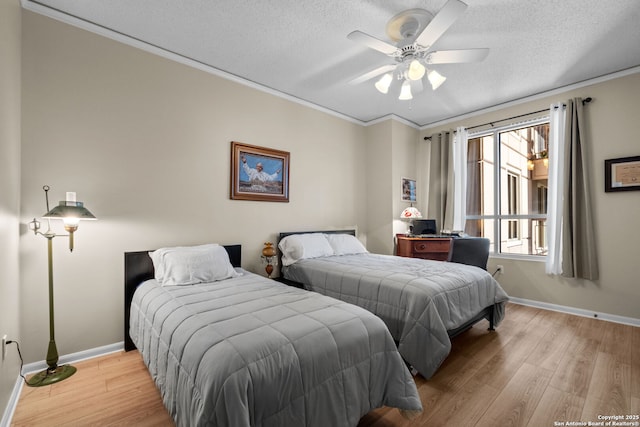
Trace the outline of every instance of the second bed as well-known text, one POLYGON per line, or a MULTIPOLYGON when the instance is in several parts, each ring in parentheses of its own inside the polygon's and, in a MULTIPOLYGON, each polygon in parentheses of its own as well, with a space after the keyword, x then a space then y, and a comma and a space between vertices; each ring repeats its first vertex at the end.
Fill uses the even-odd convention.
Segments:
POLYGON ((500 323, 505 313, 504 309, 508 296, 489 273, 477 267, 449 262, 435 261, 369 253, 353 235, 353 231, 313 233, 281 233, 279 247, 282 253, 282 275, 285 281, 294 284, 300 284, 306 289, 326 295, 363 307, 381 318, 398 344, 398 350, 405 360, 426 379, 434 374, 451 350, 451 337, 464 330, 482 318, 489 320, 491 329, 500 323))

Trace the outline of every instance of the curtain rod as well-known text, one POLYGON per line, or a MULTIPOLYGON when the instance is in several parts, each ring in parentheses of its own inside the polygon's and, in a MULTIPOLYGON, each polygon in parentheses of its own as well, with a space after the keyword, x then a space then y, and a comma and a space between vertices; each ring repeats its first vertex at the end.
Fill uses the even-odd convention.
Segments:
MULTIPOLYGON (((467 128, 465 129, 469 130, 481 127, 488 125, 494 126, 494 123, 512 120, 518 118, 529 116, 531 115, 549 111, 549 109, 545 109, 523 114, 514 116, 507 118, 485 123, 467 128)), ((588 97, 581 101, 583 105, 592 101, 592 97, 588 97)), ((422 138, 425 140, 431 140, 431 136, 422 138)), ((564 103, 562 107, 567 107, 564 103)))

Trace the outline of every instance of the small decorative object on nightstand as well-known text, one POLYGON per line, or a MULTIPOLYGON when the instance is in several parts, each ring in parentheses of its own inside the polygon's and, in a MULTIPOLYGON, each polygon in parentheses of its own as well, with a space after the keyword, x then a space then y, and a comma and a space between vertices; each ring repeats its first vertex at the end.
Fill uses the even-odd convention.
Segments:
POLYGON ((261 258, 263 258, 267 264, 265 268, 268 278, 270 278, 273 271, 273 264, 278 262, 275 260, 276 254, 276 250, 274 247, 272 242, 265 242, 262 250, 262 254, 261 258))
MULTIPOLYGON (((404 209, 401 214, 400 217, 402 220, 406 220, 411 221, 415 219, 419 219, 422 218, 422 214, 420 212, 417 208, 413 207, 412 203, 411 206, 404 209)), ((413 230, 411 229, 413 228, 411 223, 410 223, 408 231, 406 234, 411 235, 413 230)))

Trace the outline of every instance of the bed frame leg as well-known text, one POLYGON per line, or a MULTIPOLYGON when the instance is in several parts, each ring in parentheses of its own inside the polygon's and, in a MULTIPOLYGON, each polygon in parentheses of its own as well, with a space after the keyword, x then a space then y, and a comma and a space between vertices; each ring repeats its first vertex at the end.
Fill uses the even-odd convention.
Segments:
POLYGON ((494 320, 494 318, 495 306, 492 306, 490 310, 489 317, 489 322, 490 324, 488 330, 491 331, 495 331, 494 320))

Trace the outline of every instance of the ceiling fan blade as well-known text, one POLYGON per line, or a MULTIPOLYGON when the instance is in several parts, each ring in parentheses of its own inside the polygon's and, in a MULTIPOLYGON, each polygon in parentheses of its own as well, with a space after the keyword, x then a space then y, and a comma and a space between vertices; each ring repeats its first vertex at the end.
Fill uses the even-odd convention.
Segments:
POLYGON ((433 19, 417 37, 416 42, 420 45, 427 47, 432 46, 441 35, 457 20, 459 16, 463 14, 467 7, 466 4, 459 0, 449 0, 433 19))
POLYGON ((377 68, 366 73, 348 82, 351 85, 355 85, 363 82, 385 73, 392 71, 396 68, 397 64, 389 64, 377 68))
POLYGON ((373 49, 386 54, 391 55, 395 53, 398 49, 398 48, 388 43, 378 39, 365 33, 356 30, 347 35, 349 39, 365 45, 373 49))
POLYGON ((479 49, 468 49, 454 50, 434 51, 427 54, 425 61, 428 64, 439 64, 458 63, 479 62, 484 60, 487 56, 490 50, 485 48, 481 48, 479 49))

